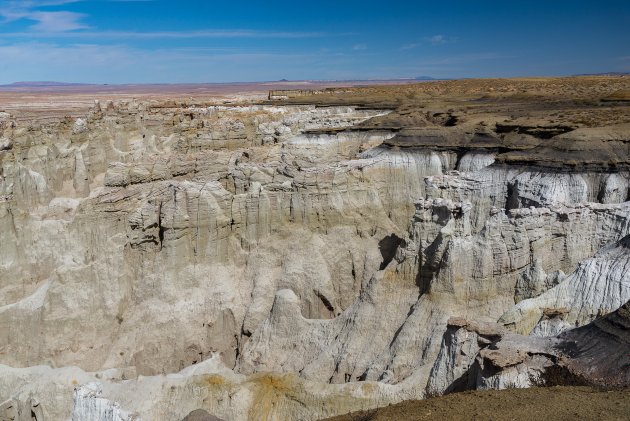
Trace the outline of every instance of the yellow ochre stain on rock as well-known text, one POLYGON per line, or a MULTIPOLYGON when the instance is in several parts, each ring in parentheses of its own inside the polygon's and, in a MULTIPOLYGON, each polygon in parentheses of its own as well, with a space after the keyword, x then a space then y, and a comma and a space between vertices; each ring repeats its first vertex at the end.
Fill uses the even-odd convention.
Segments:
POLYGON ((252 376, 250 381, 254 387, 254 397, 249 412, 248 419, 254 421, 269 421, 277 419, 275 416, 277 409, 286 405, 290 401, 297 401, 296 388, 300 386, 295 380, 295 375, 291 374, 278 374, 264 373, 252 376))
POLYGON ((226 384, 226 380, 223 376, 214 374, 212 375, 204 376, 203 380, 204 384, 208 385, 209 386, 218 386, 226 384))

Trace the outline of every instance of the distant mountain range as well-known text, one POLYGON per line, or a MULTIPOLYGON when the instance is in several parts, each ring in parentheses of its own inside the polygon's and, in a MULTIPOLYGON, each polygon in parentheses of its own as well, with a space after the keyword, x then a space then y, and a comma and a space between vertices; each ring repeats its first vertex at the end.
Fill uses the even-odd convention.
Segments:
MULTIPOLYGON (((66 87, 97 86, 140 86, 145 85, 149 86, 186 85, 224 85, 247 84, 284 83, 296 83, 300 82, 304 83, 343 82, 377 82, 381 81, 385 82, 406 81, 428 81, 449 80, 449 78, 436 78, 429 76, 423 75, 418 77, 402 78, 380 79, 359 79, 337 80, 295 80, 281 79, 276 81, 258 82, 217 82, 183 83, 141 83, 125 84, 81 83, 73 83, 49 81, 23 81, 6 84, 0 84, 0 88, 43 88, 66 87)), ((630 72, 604 72, 600 73, 591 73, 575 74, 571 76, 629 76, 630 72)))
POLYGON ((20 82, 16 82, 9 84, 0 85, 0 86, 5 87, 51 87, 72 86, 86 86, 92 84, 76 83, 71 83, 48 81, 22 81, 20 82))
POLYGON ((605 72, 601 73, 593 73, 577 74, 573 76, 625 76, 630 75, 630 72, 605 72))
MULTIPOLYGON (((21 81, 8 84, 0 84, 0 88, 47 88, 56 87, 89 86, 105 86, 110 84, 86 83, 73 83, 49 81, 21 81)), ((401 78, 365 80, 360 79, 352 80, 334 80, 334 82, 359 82, 364 81, 368 82, 381 81, 407 81, 411 80, 422 81, 441 80, 428 76, 420 76, 412 78, 401 78)), ((213 83, 182 83, 181 85, 202 85, 227 84, 250 83, 270 83, 268 82, 243 82, 221 83, 213 83)), ((327 81, 307 80, 300 81, 296 80, 292 80, 282 79, 274 82, 279 83, 313 82, 325 82, 327 81)), ((178 83, 171 84, 169 83, 147 83, 146 85, 179 85, 178 83)), ((116 86, 144 85, 145 84, 112 84, 116 86)))

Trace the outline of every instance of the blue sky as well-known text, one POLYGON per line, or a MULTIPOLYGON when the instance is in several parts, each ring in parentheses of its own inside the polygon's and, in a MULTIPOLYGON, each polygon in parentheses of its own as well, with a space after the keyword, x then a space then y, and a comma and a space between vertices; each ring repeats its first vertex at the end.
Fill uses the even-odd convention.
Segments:
POLYGON ((416 1, 382 0, 301 2, 297 1, 85 0, 0 0, 0 83, 35 80, 102 83, 215 82, 317 79, 363 79, 415 77, 425 75, 442 78, 556 75, 630 70, 630 1, 531 0, 527 1, 416 1))

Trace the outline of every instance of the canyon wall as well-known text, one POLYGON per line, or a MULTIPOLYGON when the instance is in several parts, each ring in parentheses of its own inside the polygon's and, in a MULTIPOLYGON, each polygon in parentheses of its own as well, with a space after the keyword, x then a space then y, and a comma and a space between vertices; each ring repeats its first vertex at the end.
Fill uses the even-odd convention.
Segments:
MULTIPOLYGON (((35 413, 36 420, 83 420, 181 419, 198 408, 225 419, 315 419, 469 387, 531 386, 531 366, 540 374, 553 364, 549 358, 492 378, 482 364, 487 344, 502 341, 548 349, 554 338, 617 310, 630 299, 628 236, 630 232, 629 170, 582 165, 569 170, 552 165, 529 165, 496 147, 504 134, 442 121, 410 134, 393 127, 366 127, 389 116, 387 110, 346 106, 284 105, 199 106, 131 102, 98 104, 85 117, 29 126, 6 119, 0 141, 0 226, 4 237, 0 249, 0 417, 18 420, 35 413)), ((609 130, 608 141, 630 146, 630 131, 623 125, 609 130)), ((550 136, 561 145, 573 131, 550 136)), ((576 131, 574 138, 602 134, 576 131)))

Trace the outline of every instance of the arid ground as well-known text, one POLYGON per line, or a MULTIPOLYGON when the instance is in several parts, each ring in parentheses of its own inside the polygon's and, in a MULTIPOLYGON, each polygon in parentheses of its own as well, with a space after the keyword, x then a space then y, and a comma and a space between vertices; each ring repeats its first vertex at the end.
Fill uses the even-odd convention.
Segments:
POLYGON ((477 391, 463 392, 436 398, 431 398, 421 401, 409 401, 370 411, 364 411, 327 419, 327 421, 391 421, 395 420, 416 421, 442 420, 457 421, 477 420, 482 421, 520 421, 543 420, 568 421, 577 420, 622 421, 630 419, 630 391, 626 390, 603 391, 582 387, 552 387, 548 388, 513 389, 497 391, 477 391))

